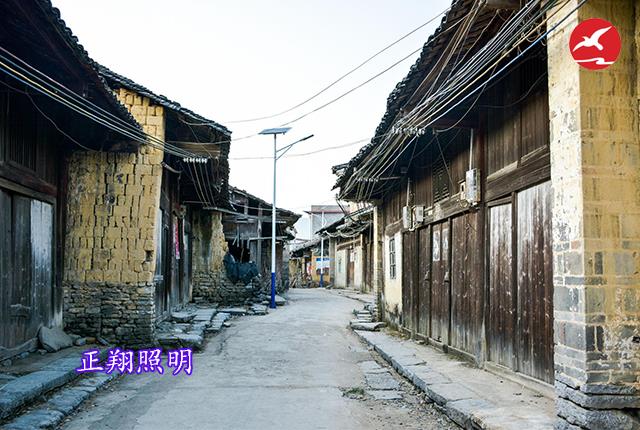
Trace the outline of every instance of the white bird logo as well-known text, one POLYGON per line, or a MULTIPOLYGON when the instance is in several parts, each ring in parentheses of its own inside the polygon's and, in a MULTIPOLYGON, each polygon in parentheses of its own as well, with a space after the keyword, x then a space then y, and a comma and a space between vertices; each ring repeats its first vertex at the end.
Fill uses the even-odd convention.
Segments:
POLYGON ((599 42, 600 37, 605 33, 613 27, 609 26, 598 30, 593 33, 590 37, 582 36, 584 40, 576 45, 571 52, 574 52, 580 48, 585 47, 596 47, 600 52, 605 48, 599 42))

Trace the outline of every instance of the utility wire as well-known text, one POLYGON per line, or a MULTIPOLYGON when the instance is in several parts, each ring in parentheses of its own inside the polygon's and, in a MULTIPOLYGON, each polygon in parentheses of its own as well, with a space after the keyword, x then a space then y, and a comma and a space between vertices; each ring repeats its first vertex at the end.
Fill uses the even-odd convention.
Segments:
POLYGON ((270 115, 254 118, 226 121, 226 123, 242 123, 251 122, 274 118, 290 112, 304 105, 313 100, 352 74, 389 49, 434 21, 450 9, 450 7, 442 11, 419 26, 410 31, 375 53, 364 61, 341 76, 323 88, 319 91, 303 101, 283 111, 270 115))

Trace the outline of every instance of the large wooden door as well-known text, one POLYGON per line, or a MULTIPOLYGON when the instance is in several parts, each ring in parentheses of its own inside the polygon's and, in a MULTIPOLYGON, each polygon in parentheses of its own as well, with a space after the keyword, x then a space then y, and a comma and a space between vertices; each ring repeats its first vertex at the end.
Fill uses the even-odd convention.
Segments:
POLYGON ((444 344, 448 344, 449 340, 450 298, 450 276, 449 253, 449 223, 447 221, 433 226, 432 247, 432 276, 431 299, 431 338, 444 344))
POLYGON ((553 294, 552 273, 551 184, 547 182, 516 193, 514 203, 491 207, 489 218, 489 313, 487 335, 490 360, 513 370, 549 383, 553 383, 553 294))
POLYGON ((517 267, 518 281, 517 302, 518 324, 518 371, 553 384, 553 291, 552 268, 551 190, 550 181, 518 193, 517 204, 517 238, 517 267))
POLYGON ((417 270, 416 240, 416 232, 407 231, 403 234, 402 265, 402 325, 408 331, 413 333, 416 327, 418 298, 416 280, 417 270))
POLYGON ((417 309, 417 325, 415 330, 418 335, 425 338, 429 336, 430 332, 430 312, 431 290, 431 227, 428 226, 418 231, 418 242, 417 246, 418 250, 418 254, 417 297, 418 304, 417 309))
POLYGON ((479 222, 480 216, 478 211, 458 216, 452 220, 451 269, 451 333, 450 346, 473 355, 479 362, 482 358, 483 281, 481 258, 481 245, 482 229, 479 222))
POLYGON ((489 275, 489 311, 487 336, 489 359, 498 364, 511 368, 515 368, 514 351, 516 331, 516 298, 513 271, 513 235, 512 204, 510 203, 489 208, 489 253, 488 257, 489 275))
POLYGON ((35 348, 37 341, 37 334, 41 325, 50 326, 53 319, 53 248, 54 227, 53 205, 18 194, 13 194, 0 188, 0 358, 14 355, 22 351, 35 348))

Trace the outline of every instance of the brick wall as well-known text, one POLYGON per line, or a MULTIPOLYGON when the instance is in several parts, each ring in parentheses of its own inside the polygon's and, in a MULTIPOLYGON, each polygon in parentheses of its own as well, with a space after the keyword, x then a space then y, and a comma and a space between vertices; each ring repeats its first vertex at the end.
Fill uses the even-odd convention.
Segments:
MULTIPOLYGON (((638 417, 640 378, 640 145, 638 130, 638 50, 634 42, 638 37, 636 18, 638 11, 634 1, 590 0, 551 36, 548 44, 551 151, 551 170, 553 194, 554 295, 556 388, 558 395, 559 428, 640 428, 638 417), (616 25, 622 37, 623 49, 617 62, 606 70, 592 71, 581 68, 573 61, 568 48, 569 34, 579 21, 593 17, 608 19, 616 25)), ((553 20, 558 20, 578 3, 572 0, 553 20)))
MULTIPOLYGON (((69 176, 64 280, 65 306, 64 322, 69 331, 95 336, 101 336, 111 341, 127 344, 143 344, 152 342, 155 315, 153 275, 155 270, 155 227, 161 187, 163 150, 143 144, 136 153, 74 152, 69 163, 69 176)), ((162 107, 153 105, 149 100, 121 88, 117 94, 146 132, 160 139, 164 140, 164 112, 162 107)))

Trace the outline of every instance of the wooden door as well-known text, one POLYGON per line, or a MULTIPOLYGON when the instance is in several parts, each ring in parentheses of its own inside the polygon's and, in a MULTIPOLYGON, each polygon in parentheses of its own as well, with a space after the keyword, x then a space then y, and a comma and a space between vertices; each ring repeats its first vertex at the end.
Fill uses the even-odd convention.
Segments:
POLYGON ((517 238, 517 263, 518 285, 517 297, 518 327, 518 371, 549 383, 553 383, 553 289, 552 266, 551 191, 550 181, 518 193, 517 204, 517 238))
POLYGON ((3 357, 2 350, 10 348, 14 346, 13 337, 12 319, 10 315, 10 297, 13 287, 13 261, 12 238, 13 234, 12 221, 12 203, 11 196, 0 188, 0 357, 3 357))
POLYGON ((482 229, 479 221, 480 217, 479 212, 472 212, 455 217, 452 221, 451 268, 451 333, 450 346, 473 355, 478 361, 482 359, 482 349, 483 289, 483 280, 481 259, 482 253, 482 229))
POLYGON ((444 344, 448 344, 449 338, 450 302, 450 277, 449 254, 449 223, 447 221, 433 226, 432 249, 432 274, 431 297, 431 338, 444 344))
POLYGON ((417 292, 416 277, 417 273, 416 268, 417 257, 416 250, 416 232, 407 231, 403 234, 402 263, 402 324, 405 329, 413 333, 416 327, 417 315, 417 307, 418 303, 417 292))
POLYGON ((430 333, 430 312, 431 290, 431 227, 428 226, 418 231, 418 236, 417 253, 418 257, 417 294, 417 299, 418 303, 417 310, 417 324, 415 328, 417 334, 422 337, 428 337, 430 333))
POLYGON ((516 303, 516 296, 513 265, 513 225, 512 204, 510 203, 489 208, 489 251, 488 255, 489 281, 489 310, 487 336, 489 359, 495 363, 515 369, 516 303))
POLYGON ((354 281, 355 277, 355 256, 354 252, 355 252, 353 248, 348 248, 346 251, 346 261, 347 259, 346 266, 347 270, 346 277, 346 284, 347 288, 353 288, 355 285, 354 281))
POLYGON ((41 325, 51 326, 53 318, 53 262, 54 212, 51 204, 0 189, 0 358, 14 355, 26 350, 35 348, 37 341, 37 334, 41 325))

